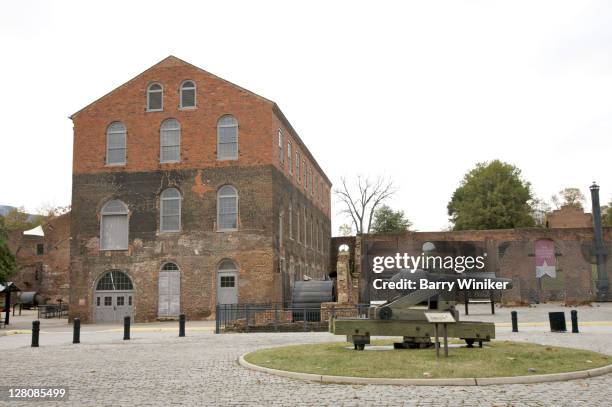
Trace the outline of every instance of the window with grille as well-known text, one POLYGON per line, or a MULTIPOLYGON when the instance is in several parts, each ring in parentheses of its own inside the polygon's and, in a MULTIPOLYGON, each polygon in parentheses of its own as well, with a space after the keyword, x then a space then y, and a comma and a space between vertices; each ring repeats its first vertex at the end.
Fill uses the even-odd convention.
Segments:
POLYGON ((160 163, 180 162, 180 146, 181 130, 180 123, 174 119, 167 119, 162 124, 160 130, 160 163))
POLYGON ((147 111, 159 111, 163 110, 163 89, 161 85, 157 83, 153 83, 148 87, 147 92, 147 111))
POLYGON ((120 122, 114 122, 109 125, 107 129, 107 140, 106 163, 109 165, 122 165, 126 163, 126 127, 120 122))
POLYGON ((98 282, 95 290, 104 291, 131 290, 133 289, 133 285, 131 280, 128 275, 123 272, 117 270, 113 270, 108 272, 102 276, 98 282))
POLYGON ((238 160, 238 122, 232 115, 227 115, 220 118, 217 124, 217 160, 238 160))
POLYGON ((193 81, 188 80, 188 81, 183 82, 180 88, 180 108, 194 108, 196 105, 196 87, 193 81))
POLYGON ((233 276, 221 276, 220 279, 220 286, 223 288, 233 288, 235 285, 235 277, 233 276))
POLYGON ((217 216, 218 230, 236 230, 238 225, 238 196, 237 191, 234 187, 227 185, 219 189, 217 201, 217 216))
POLYGON ((170 188, 163 191, 160 197, 160 231, 165 232, 176 232, 181 230, 181 194, 176 188, 170 188))
POLYGON ((164 264, 161 270, 164 271, 179 271, 179 267, 174 263, 170 262, 164 264))
POLYGON ((296 179, 299 184, 301 182, 300 161, 301 160, 299 151, 296 151, 295 156, 296 174, 296 179))
POLYGON ((126 205, 122 202, 118 200, 113 200, 104 205, 101 212, 100 250, 128 250, 128 210, 126 205))

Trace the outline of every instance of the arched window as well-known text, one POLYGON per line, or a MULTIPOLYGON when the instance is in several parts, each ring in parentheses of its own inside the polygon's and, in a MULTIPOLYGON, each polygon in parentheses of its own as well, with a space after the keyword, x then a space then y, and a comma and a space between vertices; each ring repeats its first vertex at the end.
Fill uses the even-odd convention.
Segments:
POLYGON ((147 111, 159 111, 163 110, 163 89, 161 85, 157 83, 154 83, 148 86, 147 93, 147 111))
POLYGON ((179 268, 175 263, 169 262, 166 263, 165 262, 161 269, 163 271, 179 271, 179 268))
POLYGON ((160 231, 165 232, 177 232, 181 230, 181 194, 176 188, 170 188, 163 191, 160 198, 160 231))
POLYGON ((180 108, 194 108, 196 105, 196 87, 193 81, 187 80, 189 81, 185 81, 181 84, 180 91, 180 108))
POLYGON ((123 272, 117 270, 113 270, 106 273, 100 278, 96 286, 96 291, 116 291, 133 290, 133 285, 131 280, 127 274, 123 272))
POLYGON ((126 163, 126 129, 122 122, 112 122, 107 129, 107 146, 106 163, 109 165, 122 165, 126 163))
POLYGON ((234 160, 238 159, 238 122, 232 115, 227 115, 220 118, 217 124, 217 160, 234 160))
POLYGON ((162 124, 160 130, 160 163, 179 162, 180 160, 180 146, 181 130, 180 123, 175 119, 167 119, 162 124))
POLYGON ((112 200, 105 204, 101 211, 100 250, 128 250, 128 208, 121 200, 112 200))
POLYGON ((217 196, 217 216, 218 230, 236 230, 238 222, 238 196, 237 191, 233 186, 227 185, 219 189, 217 196))

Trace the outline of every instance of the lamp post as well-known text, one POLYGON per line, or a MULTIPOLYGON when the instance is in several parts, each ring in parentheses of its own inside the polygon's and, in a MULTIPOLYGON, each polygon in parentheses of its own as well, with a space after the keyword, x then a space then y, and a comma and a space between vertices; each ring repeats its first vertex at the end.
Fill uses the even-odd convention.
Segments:
POLYGON ((609 288, 609 283, 607 274, 605 268, 604 262, 606 251, 603 241, 602 235, 601 212, 599 197, 599 186, 594 182, 590 187, 592 204, 593 225, 594 231, 594 243, 597 268, 597 280, 596 284, 597 290, 597 301, 603 301, 607 300, 609 288))

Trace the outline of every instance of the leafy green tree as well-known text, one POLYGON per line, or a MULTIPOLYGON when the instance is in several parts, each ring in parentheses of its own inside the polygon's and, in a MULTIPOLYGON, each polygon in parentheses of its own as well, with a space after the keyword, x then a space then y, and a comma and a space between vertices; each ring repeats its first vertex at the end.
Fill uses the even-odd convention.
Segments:
POLYGON ((372 229, 373 233, 382 233, 403 232, 408 230, 412 224, 406 217, 403 210, 394 210, 386 205, 382 205, 375 211, 372 229))
POLYGON ((552 196, 551 199, 557 208, 557 209, 561 207, 566 206, 582 209, 586 201, 584 194, 580 190, 579 188, 569 187, 562 190, 557 194, 552 196))
POLYGON ((476 167, 465 175, 460 185, 454 192, 447 208, 454 230, 487 229, 500 229, 535 226, 530 203, 533 199, 530 183, 522 179, 521 170, 512 165, 498 160, 488 162, 477 163, 476 167))
POLYGON ((3 217, 0 217, 0 282, 6 282, 8 279, 14 272, 16 268, 16 262, 14 256, 9 249, 7 243, 7 235, 6 230, 4 225, 4 221, 3 217))

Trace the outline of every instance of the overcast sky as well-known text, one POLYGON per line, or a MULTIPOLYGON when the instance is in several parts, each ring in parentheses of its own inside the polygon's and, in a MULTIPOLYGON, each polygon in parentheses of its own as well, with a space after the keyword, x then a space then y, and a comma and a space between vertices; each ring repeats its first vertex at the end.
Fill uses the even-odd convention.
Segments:
MULTIPOLYGON (((24 206, 31 211, 46 205, 69 205, 71 196, 72 124, 68 116, 171 54, 277 102, 334 184, 343 176, 383 174, 393 178, 400 191, 390 205, 404 210, 419 231, 443 229, 449 224, 445 207, 462 177, 477 162, 498 158, 520 167, 538 197, 548 198, 563 187, 578 186, 588 196, 590 182, 598 180, 604 204, 612 198, 612 1, 461 1, 375 2, 339 1, 269 2, 265 1, 171 2, 43 2, 23 1, 0 2, 0 56, 2 136, 0 204, 24 206)), ((334 205, 334 229, 342 222, 334 205)))

